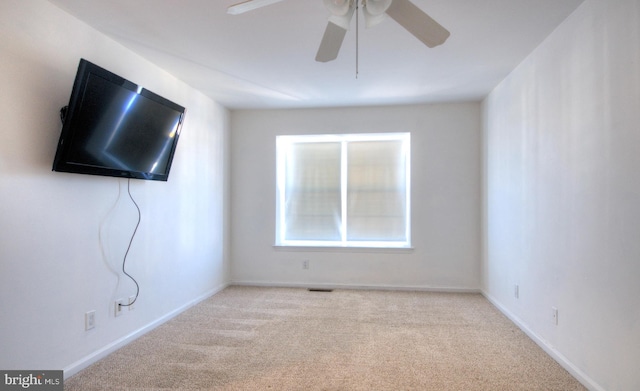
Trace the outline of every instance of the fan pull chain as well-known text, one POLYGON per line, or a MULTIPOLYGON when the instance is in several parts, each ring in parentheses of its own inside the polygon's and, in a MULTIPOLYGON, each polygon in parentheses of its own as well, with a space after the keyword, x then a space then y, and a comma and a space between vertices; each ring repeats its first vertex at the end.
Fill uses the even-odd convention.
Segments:
POLYGON ((359 67, 359 5, 358 0, 355 1, 356 11, 355 9, 356 15, 356 65, 355 78, 358 79, 359 67))

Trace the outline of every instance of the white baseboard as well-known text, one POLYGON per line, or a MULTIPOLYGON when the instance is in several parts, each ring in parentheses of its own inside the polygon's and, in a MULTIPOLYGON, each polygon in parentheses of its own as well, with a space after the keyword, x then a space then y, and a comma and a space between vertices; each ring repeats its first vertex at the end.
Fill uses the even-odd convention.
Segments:
POLYGON ((230 284, 224 284, 211 290, 156 320, 137 330, 123 337, 84 357, 63 369, 64 377, 66 379, 72 376, 115 351, 154 329, 195 305, 225 289, 230 284))
POLYGON ((481 290, 483 296, 525 333, 550 356, 573 376, 583 385, 591 391, 606 391, 603 387, 598 384, 569 360, 553 346, 549 342, 542 338, 529 328, 527 324, 523 322, 520 318, 511 312, 493 297, 483 290, 481 290))
POLYGON ((471 288, 445 287, 427 286, 407 286, 385 285, 370 285, 352 284, 306 283, 269 282, 245 281, 234 281, 229 285, 244 286, 267 287, 294 288, 302 288, 339 289, 364 290, 384 290, 407 291, 443 292, 458 293, 481 293, 481 289, 471 288))

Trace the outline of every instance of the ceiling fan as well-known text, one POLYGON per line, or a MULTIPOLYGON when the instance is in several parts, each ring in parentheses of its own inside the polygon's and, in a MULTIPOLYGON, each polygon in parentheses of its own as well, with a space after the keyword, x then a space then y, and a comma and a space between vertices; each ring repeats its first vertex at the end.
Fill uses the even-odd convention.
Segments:
MULTIPOLYGON (((431 48, 443 44, 451 33, 409 0, 322 0, 331 14, 316 56, 316 61, 323 62, 331 61, 337 58, 341 46, 354 14, 359 7, 358 2, 362 5, 366 28, 371 27, 379 23, 388 15, 427 46, 431 48)), ((248 0, 228 7, 227 13, 235 15, 239 14, 282 1, 283 0, 248 0)))

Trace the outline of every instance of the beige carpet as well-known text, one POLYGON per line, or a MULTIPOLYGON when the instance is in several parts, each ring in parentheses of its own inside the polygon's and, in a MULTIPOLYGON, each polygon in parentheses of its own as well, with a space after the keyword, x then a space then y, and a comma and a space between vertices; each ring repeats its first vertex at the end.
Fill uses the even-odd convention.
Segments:
POLYGON ((301 289, 241 287, 230 287, 65 381, 65 390, 354 390, 585 390, 576 380, 479 294, 348 290, 337 290, 331 293, 313 292, 301 289))

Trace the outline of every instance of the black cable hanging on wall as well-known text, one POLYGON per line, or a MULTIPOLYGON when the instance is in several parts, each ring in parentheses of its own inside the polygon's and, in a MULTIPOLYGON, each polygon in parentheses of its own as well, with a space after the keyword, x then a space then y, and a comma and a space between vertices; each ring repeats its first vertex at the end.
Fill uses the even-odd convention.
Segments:
POLYGON ((124 307, 132 306, 138 298, 140 290, 138 282, 127 272, 125 267, 128 254, 131 248, 134 239, 141 221, 141 212, 139 207, 132 195, 130 191, 130 184, 131 180, 129 177, 127 185, 127 190, 129 197, 135 206, 138 214, 138 220, 129 242, 127 249, 123 258, 122 269, 123 273, 131 279, 135 283, 136 287, 136 294, 134 298, 130 303, 126 304, 119 304, 119 306, 124 307))

